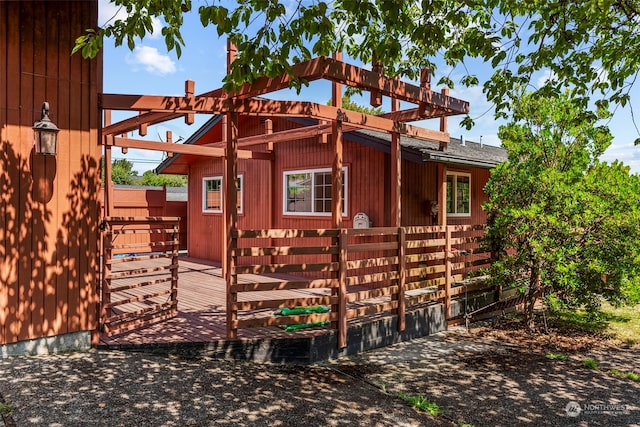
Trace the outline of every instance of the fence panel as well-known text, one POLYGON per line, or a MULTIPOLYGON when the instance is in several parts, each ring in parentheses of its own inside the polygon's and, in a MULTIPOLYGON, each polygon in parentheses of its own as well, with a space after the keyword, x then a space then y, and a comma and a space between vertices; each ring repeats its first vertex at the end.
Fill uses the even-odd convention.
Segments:
POLYGON ((103 222, 103 267, 101 297, 101 330, 107 335, 113 335, 177 316, 178 253, 179 241, 179 217, 107 217, 103 222), (122 236, 155 236, 144 239, 147 243, 128 240, 122 236))

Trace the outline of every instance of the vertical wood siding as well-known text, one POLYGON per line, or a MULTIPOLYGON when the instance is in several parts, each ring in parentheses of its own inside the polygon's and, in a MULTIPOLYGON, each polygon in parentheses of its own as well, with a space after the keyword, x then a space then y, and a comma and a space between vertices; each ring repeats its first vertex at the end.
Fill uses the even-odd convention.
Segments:
MULTIPOLYGON (((166 201, 166 189, 159 187, 155 188, 114 188, 114 203, 112 217, 180 217, 179 249, 187 249, 187 202, 171 201, 166 201)), ((148 243, 152 241, 161 241, 164 237, 159 234, 130 234, 118 236, 118 244, 143 243, 148 243)))
POLYGON ((96 327, 97 235, 100 153, 98 142, 99 118, 97 96, 101 83, 100 59, 89 61, 71 53, 75 38, 87 28, 95 27, 97 19, 97 1, 2 1, 0 5, 0 161, 0 316, 0 344, 72 332, 92 330, 96 327), (41 156, 33 154, 33 123, 41 117, 41 106, 44 101, 50 102, 50 117, 60 129, 57 156, 41 156))

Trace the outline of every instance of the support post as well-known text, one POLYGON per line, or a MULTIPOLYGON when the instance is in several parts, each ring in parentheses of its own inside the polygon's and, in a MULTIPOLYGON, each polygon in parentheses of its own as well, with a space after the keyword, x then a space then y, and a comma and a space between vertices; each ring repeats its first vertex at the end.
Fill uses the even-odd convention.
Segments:
MULTIPOLYGON (((189 101, 190 104, 194 96, 195 88, 195 82, 192 80, 185 80, 185 96, 189 101)), ((190 125, 195 122, 195 113, 186 113, 184 117, 185 124, 190 125)))
POLYGON ((444 256, 445 264, 445 319, 448 321, 451 317, 451 291, 452 280, 451 255, 452 257, 451 248, 451 230, 449 226, 445 226, 445 252, 444 256))
POLYGON ((405 289, 406 283, 406 264, 405 260, 406 250, 406 235, 404 227, 398 227, 398 263, 399 273, 397 298, 398 304, 397 310, 398 326, 398 332, 402 332, 405 330, 406 324, 405 316, 406 312, 405 289))
POLYGON ((332 125, 333 158, 332 165, 332 228, 340 229, 340 233, 338 239, 338 243, 339 252, 337 256, 333 255, 333 262, 338 261, 340 266, 337 274, 338 284, 338 288, 332 288, 332 295, 338 297, 337 313, 337 319, 334 325, 338 332, 338 348, 342 348, 346 347, 346 330, 347 326, 346 311, 346 230, 342 228, 342 220, 343 174, 342 170, 343 162, 343 141, 342 122, 338 120, 333 120, 332 125))
MULTIPOLYGON (((147 134, 148 128, 148 124, 146 123, 141 123, 138 128, 138 132, 139 136, 146 136, 147 134)), ((145 113, 141 111, 140 110, 139 115, 143 115, 145 113)))
MULTIPOLYGON (((166 133, 166 142, 167 144, 171 144, 173 143, 172 132, 173 131, 167 130, 166 133)), ((172 158, 174 154, 172 151, 168 151, 167 153, 167 157, 170 158, 172 158)))
MULTIPOLYGON (((269 135, 273 133, 273 121, 270 119, 265 119, 264 125, 265 135, 269 135)), ((269 151, 273 151, 274 146, 273 142, 268 142, 267 145, 267 150, 269 151)))
POLYGON ((446 204, 447 200, 446 196, 447 178, 447 168, 442 163, 438 163, 438 180, 439 184, 438 195, 438 225, 443 226, 447 226, 447 209, 446 204))
POLYGON ((223 185, 225 197, 223 206, 225 222, 224 229, 225 245, 224 258, 227 295, 226 320, 227 338, 232 339, 237 338, 237 276, 235 266, 235 249, 237 245, 237 189, 236 184, 238 176, 237 169, 238 120, 238 113, 227 113, 227 125, 226 146, 225 167, 223 181, 223 185))
MULTIPOLYGON (((380 107, 382 104, 382 96, 379 90, 372 89, 370 92, 370 105, 373 107, 380 107)), ((372 72, 377 73, 383 76, 383 64, 379 61, 378 61, 374 51, 372 55, 372 72)))
MULTIPOLYGON (((440 132, 447 133, 448 133, 448 116, 444 115, 440 117, 440 132)), ((442 95, 447 96, 449 95, 449 89, 444 87, 441 91, 442 95)), ((446 148, 447 144, 443 144, 442 141, 439 145, 439 150, 442 151, 446 151, 446 148)))
MULTIPOLYGON (((342 95, 343 97, 342 88, 342 84, 332 81, 332 106, 338 108, 342 108, 342 95)), ((340 61, 342 61, 342 52, 334 52, 333 59, 340 61)))
MULTIPOLYGON (((401 227, 401 153, 400 134, 394 131, 391 135, 390 159, 391 165, 391 172, 390 177, 391 181, 390 185, 391 193, 391 227, 401 227)), ((399 100, 395 99, 391 99, 392 111, 399 111, 399 100)))
POLYGON ((114 206, 114 195, 113 191, 112 170, 112 158, 111 145, 108 140, 114 136, 109 135, 105 135, 105 157, 104 161, 105 173, 105 178, 104 182, 105 186, 105 217, 113 216, 114 206))
MULTIPOLYGON (((178 261, 179 253, 179 222, 175 222, 172 227, 172 234, 171 238, 172 242, 172 260, 171 262, 173 266, 171 270, 171 298, 172 307, 171 311, 172 315, 178 315, 178 302, 177 298, 178 288, 178 269, 179 259, 178 261)), ((166 185, 164 189, 166 195, 166 185)))
POLYGON ((343 208, 342 204, 343 194, 343 139, 342 122, 338 120, 333 120, 332 125, 333 154, 332 169, 332 228, 342 228, 342 216, 343 208))
POLYGON ((104 327, 106 321, 111 315, 112 308, 110 308, 111 298, 110 299, 111 291, 111 263, 109 262, 112 258, 112 244, 113 240, 110 225, 105 221, 106 227, 103 233, 103 248, 104 252, 102 261, 103 265, 103 271, 101 291, 100 310, 100 324, 101 332, 104 327))
POLYGON ((341 349, 347 347, 347 319, 346 306, 347 288, 346 284, 347 276, 347 229, 341 228, 338 240, 339 256, 338 289, 337 325, 338 337, 338 348, 341 349))
MULTIPOLYGON (((431 78, 431 70, 425 67, 421 69, 420 80, 420 86, 428 90, 431 90, 430 86, 431 78)), ((424 118, 426 114, 426 104, 423 102, 419 102, 419 115, 424 118)), ((444 116, 445 120, 446 122, 446 116, 444 116)))

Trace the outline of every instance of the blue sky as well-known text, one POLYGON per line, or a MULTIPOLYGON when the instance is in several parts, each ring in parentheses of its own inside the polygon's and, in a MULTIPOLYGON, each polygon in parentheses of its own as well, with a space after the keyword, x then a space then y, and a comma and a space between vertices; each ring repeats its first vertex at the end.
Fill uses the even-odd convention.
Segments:
MULTIPOLYGON (((226 70, 226 40, 219 38, 214 27, 203 28, 197 14, 198 0, 194 4, 194 12, 185 15, 185 23, 182 30, 186 45, 179 60, 173 52, 167 53, 158 25, 154 35, 138 42, 134 51, 130 51, 126 46, 114 47, 113 41, 105 40, 104 57, 104 79, 103 92, 109 93, 160 95, 184 95, 184 80, 195 80, 196 94, 220 87, 226 70)), ((455 88, 450 95, 470 102, 471 115, 476 124, 469 132, 458 125, 462 117, 449 119, 449 133, 455 137, 464 135, 467 140, 478 141, 493 145, 499 145, 497 134, 500 122, 494 120, 491 106, 483 95, 481 87, 455 88)), ((607 161, 618 159, 631 167, 633 172, 640 173, 640 148, 632 144, 639 134, 632 121, 631 109, 618 107, 609 125, 614 137, 613 144, 602 158, 607 161)), ((190 126, 186 125, 183 120, 175 120, 150 127, 147 138, 165 140, 166 130, 172 131, 174 142, 180 137, 187 138, 210 117, 206 115, 196 115, 196 123, 190 126)), ((314 82, 299 95, 292 91, 279 92, 271 97, 282 99, 301 99, 326 104, 330 95, 330 85, 326 82, 314 82)), ((134 163, 134 168, 140 175, 147 170, 154 169, 162 159, 162 153, 132 149, 124 156, 116 148, 114 158, 126 158, 134 163)), ((99 24, 103 23, 122 12, 114 5, 105 0, 99 0, 99 24)), ((490 73, 490 68, 481 64, 475 64, 476 72, 481 81, 490 73)), ((114 112, 113 122, 129 117, 132 113, 114 112)), ((636 86, 630 95, 633 101, 640 99, 640 89, 636 86)), ((439 124, 435 121, 419 123, 426 127, 437 128, 439 124)), ((537 80, 541 82, 547 77, 541 73, 537 80)), ((353 98, 358 102, 366 104, 368 100, 353 98)), ((383 108, 388 109, 388 99, 383 108)), ((432 81, 439 79, 437 73, 432 81)), ((435 72, 446 72, 444 68, 435 72)))

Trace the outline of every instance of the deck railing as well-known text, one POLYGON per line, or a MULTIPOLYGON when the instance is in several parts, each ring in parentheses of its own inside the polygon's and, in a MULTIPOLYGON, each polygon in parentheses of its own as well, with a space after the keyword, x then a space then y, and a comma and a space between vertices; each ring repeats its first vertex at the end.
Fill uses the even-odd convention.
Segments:
POLYGON ((236 338, 238 328, 329 322, 338 332, 338 347, 346 347, 346 333, 349 322, 365 316, 389 312, 398 315, 398 329, 404 330, 405 312, 416 305, 437 302, 444 303, 447 320, 451 318, 451 300, 462 293, 475 291, 487 286, 483 280, 470 283, 468 279, 490 265, 492 254, 480 252, 478 243, 484 232, 484 226, 456 225, 452 226, 392 227, 361 229, 289 230, 236 230, 232 236, 231 261, 228 279, 227 333, 230 338, 236 338), (312 313, 277 317, 272 314, 276 308, 317 305, 330 306, 328 313, 312 313), (270 275, 273 280, 263 281, 251 281, 252 274, 270 275), (289 295, 284 291, 295 291, 289 295))

